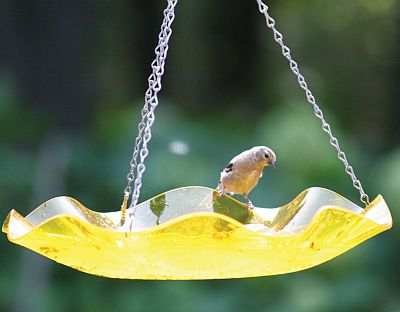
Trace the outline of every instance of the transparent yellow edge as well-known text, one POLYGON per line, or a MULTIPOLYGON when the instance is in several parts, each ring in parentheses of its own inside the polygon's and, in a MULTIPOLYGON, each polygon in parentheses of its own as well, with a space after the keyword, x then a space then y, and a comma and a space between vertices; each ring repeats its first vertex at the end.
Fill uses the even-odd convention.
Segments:
MULTIPOLYGON (((138 232, 126 233, 92 224, 78 217, 64 214, 52 217, 34 226, 14 210, 10 212, 3 225, 3 232, 7 233, 9 241, 32 250, 59 263, 87 273, 105 277, 127 279, 169 279, 173 280, 194 279, 219 279, 264 276, 288 273, 306 269, 323 263, 345 252, 371 237, 390 228, 392 224, 390 213, 382 196, 378 196, 363 212, 358 214, 340 207, 326 207, 314 215, 309 224, 303 230, 293 233, 264 233, 251 230, 234 219, 221 214, 209 212, 193 213, 181 216, 154 227, 138 232), (374 219, 373 210, 384 205, 385 223, 374 219), (13 237, 11 229, 17 229, 26 234, 13 237)), ((84 207, 88 213, 97 214, 84 207)))

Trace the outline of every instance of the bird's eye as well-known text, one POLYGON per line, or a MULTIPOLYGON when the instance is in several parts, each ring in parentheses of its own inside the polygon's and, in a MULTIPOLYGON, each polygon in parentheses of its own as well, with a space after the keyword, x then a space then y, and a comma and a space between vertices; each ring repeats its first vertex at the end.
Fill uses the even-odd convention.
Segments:
POLYGON ((268 155, 270 154, 265 153, 264 155, 267 160, 270 156, 268 155))

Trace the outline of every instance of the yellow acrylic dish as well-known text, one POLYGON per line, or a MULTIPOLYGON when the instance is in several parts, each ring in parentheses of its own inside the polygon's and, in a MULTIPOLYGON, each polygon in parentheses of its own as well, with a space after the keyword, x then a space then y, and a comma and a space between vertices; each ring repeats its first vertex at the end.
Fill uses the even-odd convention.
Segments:
POLYGON ((214 190, 204 187, 186 187, 166 192, 138 205, 136 209, 133 231, 129 232, 129 221, 121 225, 121 212, 100 213, 89 210, 75 199, 66 196, 54 198, 41 205, 26 217, 11 209, 2 227, 10 242, 23 246, 55 261, 84 272, 104 277, 128 279, 215 279, 263 276, 281 274, 303 270, 323 263, 343 253, 371 237, 390 228, 393 224, 390 212, 382 196, 378 196, 369 206, 363 209, 334 192, 321 188, 311 188, 304 191, 288 204, 278 208, 257 208, 250 210, 243 204, 228 196, 218 197, 214 190))

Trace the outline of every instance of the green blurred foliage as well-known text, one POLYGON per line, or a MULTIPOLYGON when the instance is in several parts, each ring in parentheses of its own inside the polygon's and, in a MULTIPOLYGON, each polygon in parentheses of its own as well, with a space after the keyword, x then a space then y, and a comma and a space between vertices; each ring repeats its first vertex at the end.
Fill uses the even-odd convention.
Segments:
MULTIPOLYGON (((278 169, 267 171, 251 198, 259 206, 272 207, 285 203, 307 187, 322 186, 335 190, 357 202, 358 197, 328 141, 271 37, 253 2, 182 1, 179 5, 162 94, 160 100, 142 194, 142 200, 171 188, 188 185, 216 186, 220 170, 236 153, 255 144, 272 146, 278 155, 278 169)), ((153 1, 146 3, 125 0, 118 2, 75 3, 75 13, 92 33, 80 39, 80 60, 85 65, 77 70, 76 82, 92 90, 77 102, 67 94, 84 94, 82 90, 73 89, 60 96, 60 103, 66 96, 70 104, 57 106, 57 101, 44 105, 46 94, 52 91, 45 83, 41 94, 27 95, 18 69, 26 60, 16 54, 16 65, 0 72, 0 216, 3 220, 10 208, 15 208, 25 214, 48 198, 63 194, 74 196, 96 211, 114 211, 119 207, 141 107, 144 90, 160 20, 161 3, 153 1), (59 168, 40 166, 46 140, 63 134, 70 152, 62 174, 57 175, 59 168), (62 187, 55 189, 41 187, 42 170, 48 170, 51 181, 62 181, 62 187), (78 126, 65 124, 75 119, 78 126), (81 11, 93 13, 80 15, 81 11)), ((0 311, 7 311, 208 311, 239 311, 248 310, 281 312, 366 311, 400 312, 399 229, 392 230, 317 268, 283 276, 220 281, 193 281, 171 282, 109 280, 91 276, 61 266, 8 243, 4 237, 0 242, 0 311)), ((399 46, 396 40, 399 29, 399 5, 395 0, 313 1, 270 1, 271 9, 312 87, 349 158, 371 197, 383 192, 396 221, 399 217, 400 159, 398 109, 398 82, 400 75, 399 46)), ((27 32, 30 24, 15 7, 6 16, 22 15, 12 25, 27 32)), ((64 18, 50 10, 53 6, 41 5, 35 14, 52 17, 52 24, 64 18)), ((38 40, 40 51, 51 50, 52 41, 38 40)), ((63 68, 62 52, 54 61, 67 72, 73 61, 63 68)), ((56 155, 59 148, 56 144, 48 151, 56 155)), ((40 67, 40 60, 32 57, 31 62, 40 67)), ((43 65, 45 74, 52 71, 43 65)))

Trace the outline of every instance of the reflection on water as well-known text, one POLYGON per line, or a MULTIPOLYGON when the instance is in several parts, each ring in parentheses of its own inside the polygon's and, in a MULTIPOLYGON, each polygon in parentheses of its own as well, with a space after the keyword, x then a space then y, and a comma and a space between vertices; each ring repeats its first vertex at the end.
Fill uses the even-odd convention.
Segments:
MULTIPOLYGON (((185 187, 166 192, 139 204, 136 208, 133 230, 137 231, 145 229, 161 224, 178 217, 191 213, 214 212, 228 216, 244 224, 259 225, 258 230, 285 231, 297 231, 307 226, 318 211, 327 207, 340 207, 358 213, 362 213, 363 209, 334 192, 321 188, 311 188, 301 193, 294 199, 286 205, 275 208, 255 208, 251 210, 243 203, 229 196, 221 196, 213 189, 205 187, 185 187)), ((126 231, 128 222, 121 226, 120 221, 121 216, 119 211, 107 213, 99 213, 88 209, 77 201, 67 197, 60 197, 49 200, 25 218, 31 225, 37 225, 45 220, 62 214, 74 216, 101 227, 122 231, 126 231)))
POLYGON ((203 187, 187 187, 167 192, 159 195, 138 205, 135 214, 135 218, 134 229, 137 230, 146 228, 161 224, 167 221, 186 214, 200 212, 215 212, 226 215, 240 222, 245 223, 250 219, 251 213, 246 205, 230 197, 224 196, 219 196, 215 190, 203 187))

